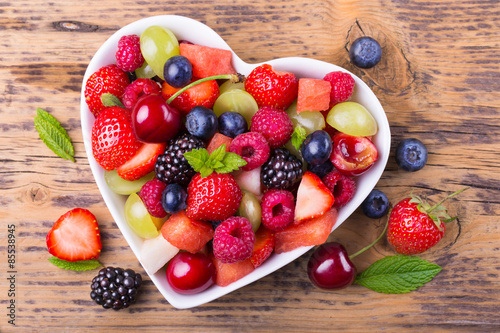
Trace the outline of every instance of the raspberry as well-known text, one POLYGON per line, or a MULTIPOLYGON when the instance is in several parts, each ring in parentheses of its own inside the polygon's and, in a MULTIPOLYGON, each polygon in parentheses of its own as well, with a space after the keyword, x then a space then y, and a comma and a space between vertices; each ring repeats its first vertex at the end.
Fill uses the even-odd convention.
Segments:
POLYGON ((149 79, 143 79, 141 78, 134 81, 126 87, 122 97, 122 103, 127 109, 132 110, 136 103, 139 98, 145 95, 153 94, 160 95, 161 93, 161 89, 157 82, 153 80, 149 79))
POLYGON ((265 137, 261 133, 255 132, 248 132, 239 135, 235 137, 231 143, 230 147, 230 151, 239 155, 248 163, 240 169, 245 171, 249 171, 254 169, 262 165, 266 162, 270 155, 270 148, 268 143, 265 137))
POLYGON ((252 229, 252 226, 248 219, 241 217, 230 217, 223 222, 216 228, 213 240, 213 252, 215 257, 223 263, 232 263, 248 259, 252 253, 255 241, 255 235, 252 229))
POLYGON ((138 194, 142 200, 148 211, 153 217, 164 218, 167 214, 162 205, 162 193, 165 189, 167 185, 161 181, 155 178, 155 179, 149 181, 144 184, 138 194))
POLYGON ((140 37, 136 35, 127 35, 121 37, 118 43, 118 49, 115 54, 116 61, 116 65, 122 70, 130 72, 134 71, 143 65, 144 61, 140 48, 140 37))
POLYGON ((339 171, 335 169, 323 177, 322 181, 330 190, 333 194, 335 199, 333 207, 338 208, 345 206, 352 198, 354 196, 356 189, 356 185, 355 181, 351 178, 339 172, 339 171))
POLYGON ((270 189, 263 196, 261 205, 262 207, 262 222, 265 227, 272 231, 280 231, 284 229, 293 222, 295 208, 294 197, 292 193, 286 190, 274 189, 270 189))
POLYGON ((339 103, 344 102, 349 100, 353 93, 355 81, 350 74, 344 72, 338 71, 327 73, 323 79, 324 80, 329 81, 332 87, 330 95, 330 108, 339 103))
POLYGON ((263 107, 254 114, 251 121, 251 132, 259 132, 266 138, 271 148, 277 148, 283 145, 290 140, 293 130, 293 124, 287 113, 285 111, 274 109, 270 107, 263 107))

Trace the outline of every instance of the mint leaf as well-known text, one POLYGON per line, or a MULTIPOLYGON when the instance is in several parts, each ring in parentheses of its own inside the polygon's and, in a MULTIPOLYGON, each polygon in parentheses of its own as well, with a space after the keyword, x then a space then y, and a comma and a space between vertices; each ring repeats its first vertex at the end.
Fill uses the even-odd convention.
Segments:
POLYGON ((73 262, 63 260, 53 256, 47 260, 56 266, 63 269, 77 271, 83 271, 92 270, 102 266, 100 262, 97 259, 79 261, 73 262))
POLYGON ((223 144, 216 149, 210 154, 210 158, 215 161, 223 161, 224 157, 226 153, 225 146, 225 144, 223 144))
POLYGON ((124 106, 118 97, 110 93, 103 93, 101 96, 101 100, 102 104, 106 107, 110 107, 117 106, 122 108, 126 108, 124 106))
POLYGON ((291 139, 292 145, 299 151, 302 144, 305 139, 306 139, 307 135, 306 131, 302 126, 298 125, 294 128, 291 139))
POLYGON ((367 269, 356 277, 355 284, 361 285, 380 293, 394 294, 407 293, 418 288, 428 282, 443 269, 439 266, 417 257, 401 255, 388 256, 375 262, 367 269))
POLYGON ((40 139, 59 157, 75 162, 74 155, 74 148, 70 138, 66 131, 55 118, 46 111, 40 108, 37 108, 37 114, 34 119, 35 128, 39 134, 40 139))
POLYGON ((235 153, 229 152, 227 152, 224 157, 223 161, 222 162, 224 166, 220 168, 217 168, 215 171, 219 173, 228 173, 237 170, 241 167, 246 165, 247 163, 241 156, 235 153))
POLYGON ((207 150, 204 148, 198 149, 194 149, 188 152, 184 153, 184 157, 197 173, 199 171, 202 178, 209 176, 212 172, 223 173, 227 173, 240 169, 238 168, 247 164, 247 163, 242 157, 234 153, 228 152, 225 151, 225 145, 221 145, 209 155, 207 150))
POLYGON ((199 172, 209 159, 209 155, 207 150, 205 149, 194 149, 192 150, 184 153, 184 156, 188 162, 193 168, 196 172, 199 172))

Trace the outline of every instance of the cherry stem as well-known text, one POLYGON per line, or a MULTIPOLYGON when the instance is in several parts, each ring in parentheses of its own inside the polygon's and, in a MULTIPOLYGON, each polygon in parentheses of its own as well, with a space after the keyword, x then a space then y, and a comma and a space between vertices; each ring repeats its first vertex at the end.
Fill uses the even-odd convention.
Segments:
POLYGON ((244 80, 244 76, 240 74, 227 74, 223 75, 219 75, 203 78, 193 82, 187 85, 178 91, 170 97, 167 101, 168 105, 169 104, 177 97, 185 91, 190 88, 196 85, 207 81, 221 79, 228 79, 232 81, 230 82, 236 83, 241 82, 244 80))
MULTIPOLYGON (((384 235, 388 227, 389 218, 387 218, 387 221, 383 230, 376 240, 369 245, 355 253, 349 256, 349 259, 352 259, 357 256, 361 254, 375 245, 384 235)), ((390 211, 387 215, 388 216, 390 215, 390 211)))
POLYGON ((443 199, 427 210, 427 214, 428 214, 438 207, 445 201, 453 197, 470 188, 471 187, 466 187, 459 190, 449 195, 443 199))

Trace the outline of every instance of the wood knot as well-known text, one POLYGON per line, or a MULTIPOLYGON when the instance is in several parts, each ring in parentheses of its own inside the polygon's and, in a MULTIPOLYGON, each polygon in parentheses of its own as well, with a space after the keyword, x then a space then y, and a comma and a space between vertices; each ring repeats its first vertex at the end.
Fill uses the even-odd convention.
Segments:
POLYGON ((39 185, 34 185, 36 186, 31 187, 28 192, 28 196, 29 200, 33 203, 40 204, 42 204, 49 200, 50 195, 48 189, 44 187, 40 187, 39 185))
POLYGON ((60 31, 71 32, 93 32, 99 30, 99 26, 97 25, 88 24, 83 22, 77 21, 55 21, 57 22, 53 22, 53 26, 56 30, 60 31))

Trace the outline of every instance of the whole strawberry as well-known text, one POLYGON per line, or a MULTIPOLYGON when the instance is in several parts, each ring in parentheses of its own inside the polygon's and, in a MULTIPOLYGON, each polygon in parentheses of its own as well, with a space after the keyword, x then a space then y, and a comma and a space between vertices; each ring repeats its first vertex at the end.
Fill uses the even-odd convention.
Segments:
POLYGON ((417 196, 412 196, 401 201, 395 205, 389 217, 387 236, 388 241, 395 251, 401 254, 408 255, 412 255, 422 253, 437 244, 443 237, 445 230, 445 226, 444 222, 449 222, 455 219, 450 217, 447 213, 446 209, 441 205, 444 201, 458 194, 468 188, 464 188, 450 195, 436 204, 432 206, 425 200, 417 196))
POLYGON ((101 95, 105 93, 109 93, 121 99, 124 92, 130 81, 126 73, 113 64, 114 65, 108 65, 101 68, 90 76, 86 82, 84 94, 86 102, 92 114, 96 117, 105 107, 101 100, 101 95))
POLYGON ((287 72, 280 72, 273 69, 271 65, 267 64, 263 64, 263 65, 256 67, 248 76, 245 82, 245 90, 253 96, 259 107, 267 106, 279 109, 287 109, 297 97, 298 93, 298 80, 293 73, 287 72))

